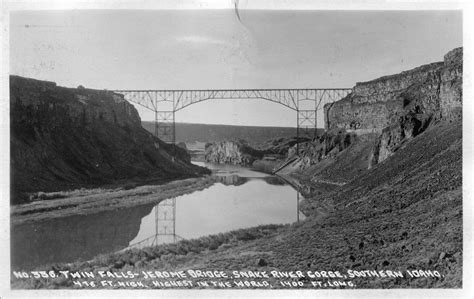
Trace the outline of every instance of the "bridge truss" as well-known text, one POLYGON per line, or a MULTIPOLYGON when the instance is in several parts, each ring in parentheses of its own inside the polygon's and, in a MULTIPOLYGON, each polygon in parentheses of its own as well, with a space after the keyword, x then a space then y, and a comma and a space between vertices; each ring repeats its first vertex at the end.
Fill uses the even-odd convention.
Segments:
POLYGON ((120 94, 128 101, 139 105, 154 112, 155 114, 155 135, 162 140, 169 143, 175 143, 176 139, 175 134, 175 113, 193 104, 212 99, 262 99, 277 103, 296 111, 297 137, 304 136, 312 137, 316 134, 318 113, 326 104, 342 99, 350 93, 352 89, 348 88, 317 88, 315 89, 246 89, 224 90, 114 90, 113 92, 120 94), (309 100, 309 105, 305 102, 309 100))

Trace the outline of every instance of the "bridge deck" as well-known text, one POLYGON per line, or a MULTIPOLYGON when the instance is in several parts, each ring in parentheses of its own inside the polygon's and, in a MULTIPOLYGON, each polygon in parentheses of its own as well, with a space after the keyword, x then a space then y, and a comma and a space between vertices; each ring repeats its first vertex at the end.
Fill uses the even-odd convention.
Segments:
POLYGON ((121 94, 126 100, 139 105, 145 108, 155 112, 155 135, 167 142, 175 143, 175 113, 193 104, 213 99, 261 99, 277 103, 297 112, 297 135, 300 136, 300 130, 306 135, 315 134, 317 126, 318 111, 322 109, 325 104, 337 101, 347 96, 353 90, 350 88, 303 88, 299 89, 207 89, 185 90, 113 90, 116 94, 121 94), (310 101, 311 109, 303 109, 302 101, 310 101))

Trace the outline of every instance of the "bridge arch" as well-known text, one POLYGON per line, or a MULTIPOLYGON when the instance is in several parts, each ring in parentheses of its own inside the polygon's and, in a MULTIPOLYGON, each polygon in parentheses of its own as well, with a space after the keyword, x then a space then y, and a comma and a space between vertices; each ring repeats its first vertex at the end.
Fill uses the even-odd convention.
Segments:
POLYGON ((353 90, 349 88, 310 88, 306 89, 242 89, 186 90, 114 90, 112 91, 123 96, 125 100, 134 103, 152 111, 155 113, 155 136, 169 143, 175 143, 175 113, 193 104, 202 102, 213 99, 254 99, 265 100, 280 104, 296 112, 297 136, 305 135, 317 128, 317 111, 323 108, 324 105, 341 99, 349 94, 353 90), (311 109, 302 109, 304 101, 310 101, 311 109), (166 109, 163 107, 172 107, 166 109))

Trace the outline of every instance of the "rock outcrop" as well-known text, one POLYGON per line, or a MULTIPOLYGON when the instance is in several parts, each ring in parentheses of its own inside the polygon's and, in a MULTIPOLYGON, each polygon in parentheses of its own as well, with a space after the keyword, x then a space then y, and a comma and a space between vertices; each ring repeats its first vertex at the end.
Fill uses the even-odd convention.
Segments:
POLYGON ((310 139, 305 137, 280 138, 271 139, 254 146, 249 145, 246 140, 239 140, 208 143, 205 147, 205 161, 220 164, 229 164, 245 166, 252 166, 255 170, 269 173, 273 173, 275 167, 281 166, 280 163, 287 158, 289 151, 292 156, 296 148, 296 144, 310 141, 310 139))
POLYGON ((312 165, 313 165, 320 161, 329 157, 333 157, 351 145, 357 137, 354 133, 348 133, 343 130, 335 131, 327 132, 310 142, 304 142, 299 144, 296 144, 291 148, 288 151, 287 159, 290 160, 298 156, 299 158, 299 169, 305 169, 312 165))
POLYGON ((325 129, 342 129, 359 134, 375 132, 380 134, 373 151, 369 167, 381 162, 391 155, 406 141, 426 130, 431 123, 441 120, 451 121, 462 118, 462 71, 463 67, 462 48, 456 48, 445 55, 444 61, 421 66, 411 70, 394 75, 382 77, 372 81, 356 84, 351 94, 339 101, 325 106, 325 129))
POLYGON ((154 179, 163 180, 202 174, 207 171, 190 163, 190 158, 184 149, 164 143, 141 127, 141 121, 137 111, 121 95, 106 91, 87 89, 80 87, 76 89, 56 86, 53 82, 42 81, 15 76, 10 76, 11 158, 11 195, 12 203, 24 202, 29 192, 46 191, 55 191, 83 187, 97 186, 114 183, 123 180, 132 180, 141 181, 154 179))
POLYGON ((391 156, 411 139, 441 121, 458 122, 462 116, 462 48, 457 48, 446 54, 443 61, 422 66, 395 75, 387 76, 371 81, 357 84, 349 95, 339 101, 324 106, 326 134, 310 142, 300 143, 298 147, 294 146, 288 151, 287 164, 281 173, 299 173, 319 182, 328 181, 342 183, 349 182, 366 169, 371 168, 391 156), (299 151, 296 156, 297 147, 299 151))
POLYGON ((254 149, 248 145, 245 141, 239 140, 241 141, 226 141, 206 144, 205 151, 205 160, 209 162, 221 164, 228 164, 246 166, 251 166, 255 160, 263 158, 264 152, 254 149))
POLYGON ((278 174, 294 176, 304 180, 310 180, 317 183, 336 185, 341 185, 348 182, 363 171, 367 170, 368 160, 368 154, 373 146, 375 134, 371 134, 357 135, 353 132, 348 132, 342 129, 340 130, 332 130, 325 133, 318 138, 308 142, 300 143, 299 146, 295 146, 289 151, 285 166, 278 170, 278 174), (298 149, 298 155, 295 153, 298 149))
MULTIPOLYGON (((371 81, 356 84, 351 94, 341 100, 334 103, 325 105, 325 129, 343 129, 362 133, 368 131, 380 131, 398 120, 400 116, 410 113, 432 119, 459 117, 462 104, 462 48, 457 48, 445 55, 444 61, 421 66, 395 75, 387 76, 371 81)), ((421 123, 428 119, 420 119, 421 123)))
POLYGON ((440 108, 442 117, 450 120, 462 118, 462 87, 463 65, 463 52, 461 47, 446 54, 444 58, 444 67, 441 73, 440 96, 440 108))

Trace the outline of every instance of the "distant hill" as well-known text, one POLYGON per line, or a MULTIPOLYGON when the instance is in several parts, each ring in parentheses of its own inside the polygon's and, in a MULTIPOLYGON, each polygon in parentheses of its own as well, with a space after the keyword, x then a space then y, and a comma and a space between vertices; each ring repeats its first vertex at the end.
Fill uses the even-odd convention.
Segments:
MULTIPOLYGON (((296 128, 286 127, 270 127, 248 126, 217 125, 211 124, 178 123, 176 124, 176 142, 184 142, 188 143, 199 142, 212 142, 236 139, 243 139, 252 144, 259 144, 270 139, 292 137, 296 136, 296 128)), ((154 122, 150 121, 143 121, 142 126, 147 130, 153 133, 154 131, 154 122)))

